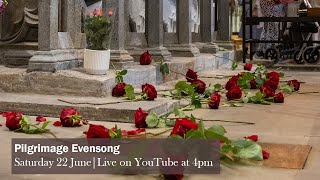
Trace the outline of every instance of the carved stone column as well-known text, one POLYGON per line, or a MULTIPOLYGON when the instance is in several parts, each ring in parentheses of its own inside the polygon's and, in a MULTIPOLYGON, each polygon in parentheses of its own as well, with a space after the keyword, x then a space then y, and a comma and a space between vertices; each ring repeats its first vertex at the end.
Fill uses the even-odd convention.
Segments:
POLYGON ((156 59, 162 58, 166 61, 170 61, 172 59, 171 54, 167 49, 167 48, 163 47, 164 37, 163 16, 163 0, 146 0, 146 37, 148 44, 148 49, 150 54, 156 59))
POLYGON ((47 71, 54 72, 58 70, 66 69, 70 69, 79 65, 78 52, 73 49, 73 44, 70 36, 67 36, 66 33, 59 34, 59 1, 55 0, 38 0, 39 21, 38 46, 39 51, 36 52, 34 56, 30 59, 29 63, 29 67, 28 71, 47 71))
POLYGON ((106 1, 104 0, 102 5, 103 9, 103 12, 106 14, 108 11, 113 10, 114 12, 114 20, 113 24, 114 24, 112 37, 111 44, 111 60, 117 68, 118 67, 129 66, 133 64, 134 60, 132 56, 129 55, 128 51, 125 50, 126 32, 126 26, 125 11, 124 13, 125 7, 125 0, 110 0, 106 1))
POLYGON ((178 44, 169 45, 167 46, 169 50, 172 54, 174 56, 191 57, 195 57, 200 55, 199 49, 194 45, 192 43, 192 39, 191 18, 191 12, 192 0, 177 0, 177 28, 178 44))
POLYGON ((218 49, 218 44, 214 43, 215 37, 214 32, 215 34, 214 20, 215 22, 214 15, 215 11, 214 10, 213 4, 213 0, 201 0, 200 3, 200 27, 201 39, 203 43, 199 43, 199 46, 200 52, 205 53, 216 53, 218 49))
POLYGON ((227 0, 217 0, 218 10, 218 26, 217 39, 216 43, 221 47, 229 50, 233 50, 234 49, 233 45, 231 41, 231 27, 230 16, 231 12, 230 10, 229 1, 227 0))

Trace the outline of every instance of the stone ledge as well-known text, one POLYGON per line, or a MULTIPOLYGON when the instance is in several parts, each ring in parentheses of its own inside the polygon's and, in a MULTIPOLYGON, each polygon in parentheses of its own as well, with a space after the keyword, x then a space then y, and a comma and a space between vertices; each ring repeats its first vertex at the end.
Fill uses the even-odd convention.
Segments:
POLYGON ((58 99, 62 99, 69 102, 79 103, 82 102, 96 104, 115 102, 119 102, 123 100, 116 98, 102 98, 88 97, 54 96, 45 95, 23 94, 0 93, 0 97, 2 97, 0 101, 0 112, 13 111, 17 111, 21 112, 26 115, 31 115, 36 116, 40 115, 48 117, 59 117, 60 113, 63 108, 69 108, 73 107, 77 109, 85 119, 89 119, 95 121, 104 121, 117 122, 134 123, 134 114, 136 110, 140 107, 146 111, 150 112, 154 112, 160 115, 167 113, 175 108, 180 106, 180 101, 168 100, 164 98, 159 98, 153 101, 128 102, 119 104, 99 105, 93 105, 89 104, 85 105, 74 105, 58 101, 58 99))

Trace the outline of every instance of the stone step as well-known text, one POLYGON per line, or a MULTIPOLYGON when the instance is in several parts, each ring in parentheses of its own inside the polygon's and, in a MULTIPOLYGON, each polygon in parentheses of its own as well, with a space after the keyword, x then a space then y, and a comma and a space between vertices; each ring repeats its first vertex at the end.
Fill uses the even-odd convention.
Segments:
MULTIPOLYGON (((33 72, 27 73, 25 68, 8 68, 0 65, 0 92, 15 93, 25 93, 36 94, 55 95, 101 97, 107 97, 111 96, 111 92, 116 83, 114 70, 109 70, 106 75, 99 76, 86 74, 82 68, 70 70, 64 70, 53 73, 47 72, 33 72)), ((229 68, 231 63, 230 59, 234 59, 234 53, 229 51, 224 51, 213 55, 211 54, 202 54, 198 57, 175 57, 172 61, 168 62, 170 69, 185 74, 189 68, 197 71, 214 70, 225 67, 229 68)), ((166 82, 184 78, 184 76, 173 72, 164 78, 160 70, 159 65, 155 64, 146 66, 142 66, 136 63, 132 66, 126 67, 128 74, 124 77, 124 81, 128 84, 131 84, 137 88, 141 88, 141 85, 147 83, 155 85, 159 85, 166 82)))
POLYGON ((115 104, 104 104, 109 103, 122 102, 126 100, 118 98, 113 98, 111 97, 107 98, 85 97, 63 96, 46 95, 24 94, 0 93, 0 112, 14 111, 21 112, 26 115, 35 116, 41 115, 47 117, 59 117, 62 109, 65 108, 76 108, 84 118, 93 121, 123 122, 126 123, 134 123, 134 114, 137 109, 141 107, 144 111, 153 112, 162 115, 171 111, 176 107, 180 107, 180 102, 163 98, 159 98, 154 101, 127 102, 115 104), (69 102, 76 103, 88 103, 86 104, 80 104, 76 105, 60 101, 58 99, 69 102))

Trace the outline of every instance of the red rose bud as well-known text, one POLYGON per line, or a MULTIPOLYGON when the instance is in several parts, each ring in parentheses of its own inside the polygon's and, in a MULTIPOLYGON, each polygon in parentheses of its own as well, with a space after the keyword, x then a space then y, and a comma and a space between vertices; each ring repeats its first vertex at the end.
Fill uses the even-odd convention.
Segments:
POLYGON ((127 135, 132 136, 137 135, 141 133, 147 131, 143 128, 138 128, 140 129, 129 131, 128 130, 127 135))
POLYGON ((83 132, 87 137, 88 138, 111 138, 109 132, 109 130, 105 127, 101 125, 96 125, 90 124, 88 131, 83 132))
POLYGON ((97 15, 98 11, 99 10, 95 9, 94 8, 93 15, 97 15))
POLYGON ((257 142, 258 140, 258 136, 257 135, 254 135, 250 136, 244 138, 247 139, 257 142))
POLYGON ((150 65, 152 61, 152 57, 149 53, 148 51, 144 53, 140 56, 140 65, 150 65))
POLYGON ((251 80, 250 83, 251 89, 257 89, 258 84, 256 83, 255 79, 251 80))
POLYGON ((229 79, 229 81, 235 82, 237 84, 240 77, 243 77, 241 76, 243 75, 239 74, 235 76, 234 76, 229 79))
POLYGON ((57 121, 52 124, 57 127, 58 127, 62 126, 61 121, 57 121))
POLYGON ((155 87, 154 86, 147 83, 148 84, 143 85, 142 88, 142 93, 147 95, 147 100, 153 100, 157 98, 157 92, 155 87))
POLYGON ((228 99, 228 100, 232 100, 241 99, 242 95, 242 91, 240 87, 236 86, 238 87, 235 87, 228 91, 226 95, 228 99))
POLYGON ((138 128, 147 128, 148 126, 146 122, 146 118, 148 115, 148 113, 143 111, 140 107, 135 113, 134 115, 135 119, 135 127, 138 128))
POLYGON ((184 176, 183 174, 169 175, 164 174, 164 179, 167 180, 182 180, 184 176))
POLYGON ((299 91, 300 87, 300 82, 296 80, 292 80, 288 81, 288 85, 290 86, 293 85, 295 91, 299 91))
POLYGON ((63 109, 63 111, 61 113, 60 117, 61 123, 63 127, 76 127, 81 126, 80 121, 81 123, 81 119, 80 115, 75 109, 71 108, 69 109, 63 109))
POLYGON ((225 89, 229 91, 230 90, 233 88, 239 86, 236 84, 238 83, 231 80, 229 80, 226 84, 225 89))
POLYGON ((186 75, 186 77, 187 81, 191 83, 192 82, 198 79, 198 77, 197 72, 193 71, 194 70, 189 69, 186 75))
POLYGON ((269 159, 270 155, 268 152, 263 150, 262 155, 263 153, 263 159, 269 159))
POLYGON ((7 113, 3 113, 3 117, 6 117, 6 126, 9 130, 14 131, 21 128, 20 121, 21 121, 23 117, 21 113, 19 112, 5 112, 7 113))
POLYGON ((272 80, 278 82, 279 82, 280 76, 281 75, 277 72, 271 72, 267 74, 267 79, 272 80))
POLYGON ((200 80, 196 80, 192 82, 193 85, 197 85, 196 90, 196 92, 200 94, 204 94, 206 88, 206 84, 202 81, 200 80))
POLYGON ((210 98, 209 107, 213 109, 218 109, 220 104, 221 95, 217 93, 213 94, 212 94, 210 98))
POLYGON ((2 124, 0 124, 0 127, 2 127, 2 124))
POLYGON ((244 67, 244 70, 249 71, 253 70, 252 69, 252 64, 246 63, 244 67))
POLYGON ((192 130, 190 129, 197 130, 198 128, 198 124, 188 119, 177 119, 174 126, 173 131, 172 130, 171 135, 178 135, 184 137, 187 132, 187 131, 192 130))
POLYGON ((267 86, 261 86, 260 91, 260 92, 265 94, 267 98, 268 97, 273 97, 275 94, 275 89, 274 91, 271 87, 267 86))
POLYGON ((46 122, 46 118, 42 117, 43 116, 38 116, 36 119, 36 121, 41 122, 46 122))
POLYGON ((284 96, 282 92, 277 93, 279 94, 275 94, 274 99, 274 103, 284 103, 284 96))
POLYGON ((126 83, 119 83, 113 88, 112 92, 112 96, 115 97, 122 97, 126 94, 125 89, 126 83))

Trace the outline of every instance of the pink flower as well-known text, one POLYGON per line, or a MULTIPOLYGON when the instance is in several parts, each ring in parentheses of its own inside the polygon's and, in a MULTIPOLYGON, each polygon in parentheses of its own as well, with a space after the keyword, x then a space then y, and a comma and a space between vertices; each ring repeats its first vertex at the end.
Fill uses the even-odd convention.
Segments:
POLYGON ((93 15, 97 15, 98 11, 99 10, 95 9, 94 8, 93 15))
POLYGON ((46 118, 42 117, 43 116, 38 116, 36 119, 36 121, 41 122, 46 122, 46 118))
POLYGON ((110 15, 113 15, 113 11, 110 11, 109 10, 108 15, 112 16, 110 15))
POLYGON ((97 13, 98 16, 102 16, 103 14, 102 9, 99 9, 97 13))

